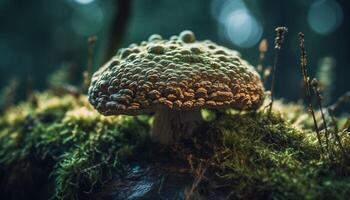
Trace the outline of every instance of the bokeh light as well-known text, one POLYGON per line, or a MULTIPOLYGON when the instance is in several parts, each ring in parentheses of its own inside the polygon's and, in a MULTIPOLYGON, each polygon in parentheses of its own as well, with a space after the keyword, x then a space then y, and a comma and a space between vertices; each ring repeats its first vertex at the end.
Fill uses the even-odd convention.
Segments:
POLYGON ((221 35, 232 43, 240 47, 244 48, 248 48, 253 46, 257 44, 260 40, 262 36, 263 30, 262 26, 251 13, 247 8, 245 4, 242 0, 212 0, 211 10, 213 17, 218 20, 219 24, 220 35, 221 35))
POLYGON ((246 9, 239 9, 241 10, 236 10, 231 13, 230 14, 224 23, 226 37, 232 42, 237 45, 241 47, 246 48, 250 47, 256 44, 260 41, 262 34, 262 28, 260 24, 258 23, 254 17, 252 17, 246 9))
POLYGON ((93 2, 95 0, 73 0, 76 2, 80 4, 88 4, 93 2))
POLYGON ((311 6, 308 13, 308 22, 312 30, 320 34, 328 34, 332 32, 341 25, 343 18, 343 12, 341 8, 337 2, 333 0, 316 0, 311 6))

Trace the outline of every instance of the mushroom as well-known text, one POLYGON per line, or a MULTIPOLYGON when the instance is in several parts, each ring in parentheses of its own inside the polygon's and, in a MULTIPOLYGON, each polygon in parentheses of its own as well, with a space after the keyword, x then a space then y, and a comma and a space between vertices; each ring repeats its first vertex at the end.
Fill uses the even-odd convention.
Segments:
POLYGON ((201 123, 202 119, 200 110, 204 108, 234 108, 240 110, 254 110, 260 107, 264 99, 264 89, 258 74, 251 65, 241 58, 238 52, 218 45, 208 40, 202 41, 196 41, 195 36, 191 31, 183 31, 177 36, 173 36, 168 40, 164 39, 159 35, 151 35, 147 41, 143 41, 138 45, 132 43, 129 47, 120 49, 117 54, 94 74, 89 91, 89 101, 102 115, 135 115, 156 112, 150 137, 155 141, 164 144, 174 143, 182 138, 188 138, 196 127, 201 123))

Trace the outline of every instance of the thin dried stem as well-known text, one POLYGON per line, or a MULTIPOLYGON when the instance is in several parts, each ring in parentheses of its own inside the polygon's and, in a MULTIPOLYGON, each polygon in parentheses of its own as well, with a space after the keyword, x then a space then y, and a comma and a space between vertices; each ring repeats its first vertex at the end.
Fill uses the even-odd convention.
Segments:
POLYGON ((271 113, 273 105, 274 99, 274 93, 275 77, 279 54, 280 50, 281 50, 285 35, 286 34, 288 30, 287 27, 278 27, 274 30, 276 31, 275 46, 275 51, 274 64, 272 69, 272 73, 271 90, 270 88, 271 94, 271 101, 269 105, 269 114, 271 113))
POLYGON ((312 103, 312 98, 310 82, 309 77, 307 71, 307 57, 305 47, 305 43, 304 34, 300 32, 299 35, 300 44, 301 56, 301 65, 302 73, 305 87, 306 96, 307 98, 308 110, 311 114, 313 118, 314 125, 317 136, 317 137, 321 152, 323 155, 324 151, 322 145, 321 137, 315 114, 312 103))
POLYGON ((339 133, 339 129, 337 123, 334 112, 332 109, 328 109, 328 112, 331 118, 333 127, 334 127, 334 135, 337 142, 341 151, 342 151, 343 154, 343 156, 345 152, 342 144, 341 141, 340 137, 338 133, 339 133))
POLYGON ((206 161, 200 161, 198 167, 194 168, 192 159, 190 158, 189 162, 191 167, 191 170, 194 175, 194 179, 192 185, 190 186, 192 187, 184 191, 185 196, 184 200, 189 200, 194 198, 196 190, 197 190, 200 183, 205 179, 206 179, 205 174, 208 168, 208 160, 206 161))
POLYGON ((88 49, 87 64, 87 69, 84 74, 84 89, 86 89, 88 88, 90 84, 93 71, 93 60, 94 50, 95 44, 97 40, 97 37, 95 36, 90 36, 87 41, 88 45, 88 49))
POLYGON ((96 36, 92 36, 88 38, 88 64, 87 62, 88 72, 90 76, 92 74, 93 66, 93 61, 94 47, 96 43, 97 39, 97 37, 96 36))
POLYGON ((342 104, 349 103, 350 101, 350 91, 347 92, 338 98, 338 99, 335 103, 328 107, 328 112, 331 117, 332 122, 334 129, 334 134, 339 146, 339 147, 343 153, 344 156, 345 152, 345 151, 341 142, 341 141, 340 137, 338 133, 339 133, 339 129, 337 123, 336 117, 335 116, 335 112, 342 104))
POLYGON ((314 93, 316 96, 317 100, 317 104, 318 104, 321 115, 323 121, 325 132, 326 148, 329 153, 329 133, 327 124, 323 110, 322 101, 322 96, 320 92, 319 85, 319 83, 317 79, 315 78, 311 81, 311 85, 313 89, 314 93))
POLYGON ((330 109, 334 112, 342 105, 348 103, 350 103, 350 91, 347 92, 338 98, 336 102, 330 106, 329 105, 329 109, 330 109))
POLYGON ((328 108, 328 112, 331 118, 333 127, 334 127, 334 131, 338 133, 339 131, 338 124, 337 126, 337 121, 335 117, 334 111, 332 109, 328 108))

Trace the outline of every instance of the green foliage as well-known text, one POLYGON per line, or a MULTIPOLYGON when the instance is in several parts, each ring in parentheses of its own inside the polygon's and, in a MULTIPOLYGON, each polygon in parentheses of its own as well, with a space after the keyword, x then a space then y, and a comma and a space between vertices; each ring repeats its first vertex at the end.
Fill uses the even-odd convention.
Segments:
MULTIPOLYGON (((39 166, 53 186, 53 197, 59 199, 76 199, 97 194, 107 180, 117 173, 122 173, 130 160, 153 161, 165 159, 168 163, 170 158, 163 158, 166 153, 172 152, 172 147, 161 147, 166 151, 161 151, 158 146, 151 145, 148 139, 149 125, 151 120, 148 116, 132 117, 121 116, 111 117, 105 117, 97 113, 88 103, 85 96, 76 97, 69 95, 59 97, 48 93, 34 94, 32 100, 11 108, 0 119, 0 172, 6 172, 0 174, 2 180, 18 179, 20 183, 39 172, 32 170, 20 172, 22 163, 27 163, 31 166, 39 166)), ((280 199, 341 199, 350 195, 350 169, 349 158, 345 156, 321 157, 315 133, 301 122, 310 120, 298 104, 285 104, 277 100, 274 109, 280 112, 275 112, 269 117, 263 110, 250 113, 240 113, 236 111, 228 110, 224 112, 203 111, 206 122, 193 139, 195 145, 181 144, 193 158, 209 159, 208 181, 215 181, 231 192, 231 198, 255 199, 259 198, 280 199), (299 115, 303 120, 298 119, 299 115)), ((348 132, 340 135, 346 154, 350 153, 350 138, 348 132)), ((333 155, 341 155, 339 149, 333 146, 333 155)))
POLYGON ((22 104, 12 110, 1 119, 0 126, 2 128, 0 134, 0 163, 8 169, 14 166, 21 160, 28 160, 32 156, 39 157, 39 160, 48 162, 53 160, 54 165, 48 165, 55 182, 55 196, 60 199, 71 199, 79 196, 80 193, 93 190, 95 186, 100 186, 105 178, 115 170, 121 170, 119 160, 125 158, 132 153, 134 147, 143 142, 146 138, 147 130, 130 117, 113 117, 107 118, 102 116, 93 110, 88 104, 85 97, 75 98, 71 96, 55 97, 48 94, 42 94, 36 97, 39 105, 33 106, 28 103, 22 104))
MULTIPOLYGON (((215 123, 216 128, 220 130, 223 134, 223 147, 220 157, 225 159, 219 161, 218 165, 220 169, 220 176, 234 192, 234 197, 247 199, 262 197, 276 199, 326 199, 330 197, 340 199, 350 195, 350 174, 339 173, 339 171, 348 171, 350 168, 343 160, 334 161, 324 160, 320 156, 314 133, 306 130, 302 131, 294 128, 290 124, 285 122, 280 116, 276 115, 269 117, 263 112, 257 113, 250 113, 239 115, 227 116, 223 119, 215 123), (330 167, 336 163, 338 170, 335 170, 330 167)), ((346 143, 347 152, 350 150, 350 144, 346 143)))

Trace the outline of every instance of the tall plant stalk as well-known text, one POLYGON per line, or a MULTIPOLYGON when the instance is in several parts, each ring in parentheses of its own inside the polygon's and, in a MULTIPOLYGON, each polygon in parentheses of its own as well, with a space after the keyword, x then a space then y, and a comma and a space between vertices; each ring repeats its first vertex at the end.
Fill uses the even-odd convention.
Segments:
POLYGON ((303 33, 301 31, 299 34, 300 47, 301 53, 301 66, 304 84, 305 86, 305 90, 307 101, 308 106, 308 110, 311 114, 313 119, 315 129, 317 136, 317 137, 321 152, 323 155, 324 151, 322 145, 321 137, 315 114, 312 103, 312 96, 311 92, 310 79, 307 72, 307 57, 305 47, 305 38, 303 33))
POLYGON ((269 105, 269 115, 271 113, 274 101, 274 87, 275 83, 276 69, 277 67, 279 54, 280 50, 281 50, 285 35, 286 34, 288 30, 287 27, 278 27, 274 30, 276 31, 275 43, 274 50, 275 48, 275 53, 274 62, 272 70, 272 78, 270 91, 271 93, 271 101, 269 105))

